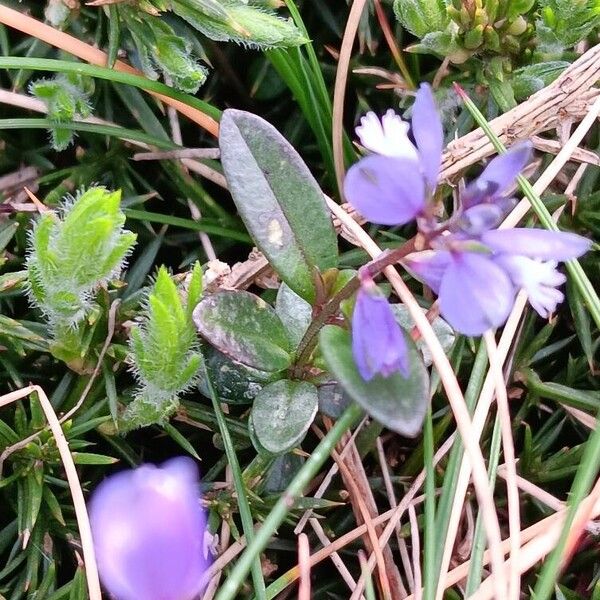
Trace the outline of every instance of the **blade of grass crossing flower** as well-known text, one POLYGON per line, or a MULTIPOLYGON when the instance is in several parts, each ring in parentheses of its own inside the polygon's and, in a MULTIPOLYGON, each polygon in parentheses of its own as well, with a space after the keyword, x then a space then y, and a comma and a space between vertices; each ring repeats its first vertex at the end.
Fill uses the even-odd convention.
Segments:
MULTIPOLYGON (((319 443, 283 493, 244 552, 240 557, 216 596, 214 600, 234 600, 254 560, 266 546, 277 528, 281 525, 303 491, 320 469, 329 456, 331 451, 339 441, 345 432, 357 423, 362 414, 362 410, 358 405, 353 403, 342 415, 328 433, 319 443)), ((269 591, 266 598, 272 598, 273 594, 269 591)))
MULTIPOLYGON (((577 260, 566 261, 566 266, 593 319, 598 327, 600 327, 600 299, 593 286, 577 260)), ((522 191, 529 201, 542 225, 549 230, 560 231, 545 205, 530 183, 520 174, 518 181, 522 191)), ((466 93, 461 89, 459 93, 471 115, 488 137, 498 153, 506 152, 505 146, 491 128, 489 123, 466 93)))
MULTIPOLYGON (((464 451, 462 443, 457 439, 452 449, 444 477, 440 498, 437 505, 435 531, 437 535, 434 569, 434 577, 431 582, 436 582, 437 578, 442 562, 444 546, 452 509, 454 494, 464 451)), ((487 354, 484 344, 480 343, 472 369, 471 376, 465 392, 465 401, 470 413, 473 413, 477 399, 482 388, 487 366, 487 354)), ((425 596, 423 600, 433 599, 435 592, 435 588, 432 596, 425 596)), ((436 583, 431 586, 436 587, 436 583)))
MULTIPOLYGON (((204 360, 203 363, 204 375, 223 442, 224 447, 231 470, 238 503, 238 507, 244 533, 248 544, 252 544, 255 537, 253 516, 248 501, 247 492, 242 473, 237 457, 234 446, 219 399, 212 385, 212 381, 204 360)), ((252 574, 255 595, 258 600, 266 600, 265 586, 259 551, 250 558, 248 566, 252 574)))
MULTIPOLYGON (((569 512, 556 547, 545 562, 533 593, 536 600, 543 600, 550 598, 560 571, 560 565, 578 505, 590 491, 594 479, 597 475, 600 463, 600 428, 596 428, 589 438, 569 495, 569 512)), ((566 263, 567 268, 590 313, 596 324, 600 327, 600 299, 578 261, 573 260, 566 263)), ((540 221, 549 230, 559 230, 549 212, 529 182, 520 176, 518 180, 523 192, 530 202, 540 221)), ((505 151, 505 147, 489 126, 488 122, 475 105, 463 92, 461 95, 469 112, 486 134, 499 153, 505 151)), ((596 418, 600 419, 600 412, 596 418)))
MULTIPOLYGON (((481 515, 479 514, 477 518, 473 539, 470 561, 470 566, 465 595, 467 598, 476 591, 480 584, 482 579, 483 565, 483 557, 486 546, 486 538, 481 515)), ((496 480, 502 439, 501 434, 500 420, 497 415, 495 420, 490 449, 490 454, 488 471, 490 479, 491 485, 494 486, 496 480)))

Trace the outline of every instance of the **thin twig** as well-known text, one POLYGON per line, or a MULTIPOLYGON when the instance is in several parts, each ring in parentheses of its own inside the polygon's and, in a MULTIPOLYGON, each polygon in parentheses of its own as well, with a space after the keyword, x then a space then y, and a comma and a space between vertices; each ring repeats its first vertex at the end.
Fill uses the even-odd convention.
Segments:
POLYGON ((299 578, 298 600, 311 600, 311 580, 310 549, 307 535, 305 533, 301 533, 298 537, 298 560, 300 577, 299 578))
POLYGON ((334 87, 332 122, 332 141, 335 172, 339 194, 343 195, 343 183, 345 170, 343 148, 343 115, 345 92, 352 49, 364 8, 368 0, 354 0, 349 13, 341 45, 334 87))
POLYGON ((183 149, 151 152, 142 152, 134 154, 132 158, 135 161, 166 160, 178 160, 184 158, 209 159, 220 159, 220 152, 219 148, 181 148, 183 149))

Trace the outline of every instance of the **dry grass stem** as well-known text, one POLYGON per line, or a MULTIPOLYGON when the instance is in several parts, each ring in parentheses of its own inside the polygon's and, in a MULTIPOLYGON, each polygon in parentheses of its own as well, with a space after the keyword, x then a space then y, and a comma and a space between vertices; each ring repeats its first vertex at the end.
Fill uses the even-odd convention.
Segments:
MULTIPOLYGON (((332 552, 330 558, 342 578, 352 593, 356 587, 356 583, 352 575, 337 552, 332 552)), ((331 542, 327 537, 318 519, 313 517, 309 518, 309 523, 323 547, 331 546, 331 542)), ((363 595, 359 600, 365 600, 363 595)))
MULTIPOLYGON (((383 479, 387 497, 391 508, 397 507, 397 501, 392 482, 382 441, 379 435, 376 440, 376 445, 379 463, 383 479)), ((414 593, 414 579, 411 562, 408 558, 407 544, 401 534, 401 524, 399 523, 395 527, 396 538, 404 569, 410 590, 414 593)), ((400 592, 403 598, 408 595, 400 576, 399 580, 400 586, 400 592)))
POLYGON ((505 460, 507 494, 511 567, 509 571, 509 587, 508 600, 519 600, 520 594, 520 574, 518 570, 520 545, 520 501, 517 480, 516 462, 514 444, 512 433, 512 424, 505 382, 502 370, 504 359, 499 356, 495 339, 492 331, 487 331, 484 336, 491 371, 495 384, 496 402, 501 428, 502 444, 505 460))
POLYGON ((85 566, 86 580, 90 600, 102 600, 101 591, 89 518, 83 493, 75 465, 65 436, 60 423, 48 398, 43 389, 35 384, 0 397, 0 408, 25 397, 32 393, 36 393, 49 425, 62 461, 72 498, 78 527, 85 566))
POLYGON ((414 593, 415 600, 422 600, 422 579, 420 561, 420 549, 419 526, 416 513, 414 506, 409 505, 408 510, 409 520, 411 527, 412 564, 413 563, 414 582, 415 586, 414 593))
MULTIPOLYGON (((600 77, 600 44, 591 48, 564 71, 553 83, 534 94, 525 102, 490 122, 491 127, 504 143, 510 144, 517 140, 528 139, 544 131, 553 129, 562 121, 568 118, 579 120, 588 114, 591 105, 597 98, 599 92, 593 87, 600 77)), ((495 153, 495 149, 483 131, 479 128, 472 132, 450 143, 444 156, 442 177, 451 179, 469 166, 495 153)))
MULTIPOLYGON (((396 508, 383 514, 387 515, 391 513, 387 524, 379 541, 380 546, 383 547, 388 544, 389 540, 409 505, 418 503, 424 499, 424 497, 415 498, 416 494, 423 484, 425 480, 425 470, 422 470, 417 476, 409 488, 396 508)), ((369 558, 367 571, 362 573, 357 583, 357 587, 350 600, 356 600, 359 594, 364 588, 366 577, 372 570, 375 564, 374 556, 372 554, 369 558)), ((456 434, 452 434, 440 447, 434 456, 433 462, 434 466, 447 454, 454 443, 456 434)))
POLYGON ((299 578, 299 583, 298 600, 311 600, 311 576, 310 553, 310 549, 307 535, 305 533, 301 533, 298 537, 298 560, 300 577, 299 578))
POLYGON ((343 182, 345 173, 343 149, 343 112, 346 86, 352 49, 362 14, 367 0, 354 0, 349 13, 341 45, 334 87, 332 122, 332 144, 335 172, 339 194, 343 194, 343 182))

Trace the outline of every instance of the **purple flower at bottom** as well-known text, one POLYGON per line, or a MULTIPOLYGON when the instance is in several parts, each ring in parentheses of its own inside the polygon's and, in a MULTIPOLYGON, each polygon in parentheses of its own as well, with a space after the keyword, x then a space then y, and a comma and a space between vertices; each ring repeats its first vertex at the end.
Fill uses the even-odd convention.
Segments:
POLYGON ((203 583, 202 579, 208 565, 203 551, 206 520, 200 504, 198 470, 191 459, 181 457, 170 460, 159 466, 146 465, 111 476, 101 483, 94 493, 90 503, 90 519, 99 572, 104 586, 118 600, 192 600, 200 593, 203 583))
POLYGON ((399 371, 404 377, 408 377, 409 373, 408 347, 402 330, 396 321, 387 299, 379 293, 373 282, 360 288, 358 292, 352 319, 352 346, 353 356, 361 376, 366 382, 372 379, 377 375, 387 377, 399 371))

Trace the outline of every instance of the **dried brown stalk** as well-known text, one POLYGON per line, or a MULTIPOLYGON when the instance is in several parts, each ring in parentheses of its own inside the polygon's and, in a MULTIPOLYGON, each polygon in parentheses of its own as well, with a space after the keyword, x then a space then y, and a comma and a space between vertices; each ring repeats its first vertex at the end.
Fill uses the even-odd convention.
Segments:
MULTIPOLYGON (((600 93, 593 87, 600 77, 600 45, 596 45, 584 54, 568 68, 550 85, 531 96, 528 100, 490 122, 491 127, 504 143, 511 144, 517 140, 528 139, 540 133, 554 128, 565 119, 581 120, 588 112, 591 105, 600 93)), ((444 156, 442 170, 442 178, 452 178, 471 165, 495 153, 494 147, 482 129, 478 129, 450 143, 444 156)))

